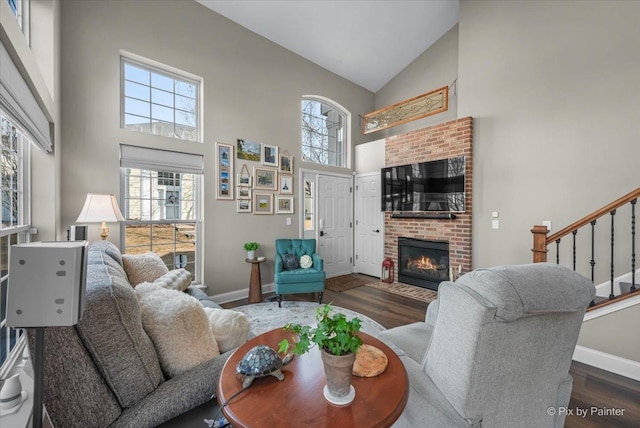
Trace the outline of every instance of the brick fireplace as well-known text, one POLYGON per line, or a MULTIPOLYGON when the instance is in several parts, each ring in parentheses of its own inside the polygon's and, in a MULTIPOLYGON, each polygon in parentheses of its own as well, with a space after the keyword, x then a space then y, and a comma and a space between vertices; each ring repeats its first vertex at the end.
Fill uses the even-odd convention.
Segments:
MULTIPOLYGON (((443 242, 447 242, 449 251, 448 262, 452 270, 456 272, 460 269, 462 273, 469 272, 472 268, 472 118, 468 117, 386 138, 385 143, 385 167, 443 159, 459 156, 466 156, 465 205, 465 212, 455 213, 455 219, 446 218, 434 219, 412 218, 392 218, 390 211, 385 213, 385 250, 385 257, 390 257, 398 267, 398 237, 443 242)), ((398 281, 398 273, 399 269, 395 269, 396 276, 393 280, 398 281)))

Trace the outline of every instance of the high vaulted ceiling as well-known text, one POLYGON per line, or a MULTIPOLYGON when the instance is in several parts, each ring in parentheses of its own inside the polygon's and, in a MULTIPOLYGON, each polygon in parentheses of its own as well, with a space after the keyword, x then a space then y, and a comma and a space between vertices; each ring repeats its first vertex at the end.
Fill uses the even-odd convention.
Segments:
POLYGON ((250 30, 331 71, 375 93, 458 22, 459 0, 453 0, 225 0, 195 0, 207 7, 250 30))

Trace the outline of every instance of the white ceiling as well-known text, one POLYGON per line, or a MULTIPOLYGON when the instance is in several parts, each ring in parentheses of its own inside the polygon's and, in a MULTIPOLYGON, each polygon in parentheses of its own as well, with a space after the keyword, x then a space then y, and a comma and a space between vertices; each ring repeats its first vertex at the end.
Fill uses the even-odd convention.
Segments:
POLYGON ((195 0, 207 7, 250 30, 339 75, 375 93, 458 22, 459 0, 224 0, 195 0))

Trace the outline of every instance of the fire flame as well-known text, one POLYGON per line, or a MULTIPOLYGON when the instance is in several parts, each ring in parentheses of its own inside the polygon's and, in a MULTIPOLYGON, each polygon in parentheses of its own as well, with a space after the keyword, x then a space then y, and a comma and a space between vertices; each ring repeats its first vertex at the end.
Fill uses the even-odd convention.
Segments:
POLYGON ((421 256, 420 258, 414 259, 409 258, 407 263, 407 267, 413 267, 424 270, 437 270, 437 265, 434 264, 431 259, 427 257, 421 256))

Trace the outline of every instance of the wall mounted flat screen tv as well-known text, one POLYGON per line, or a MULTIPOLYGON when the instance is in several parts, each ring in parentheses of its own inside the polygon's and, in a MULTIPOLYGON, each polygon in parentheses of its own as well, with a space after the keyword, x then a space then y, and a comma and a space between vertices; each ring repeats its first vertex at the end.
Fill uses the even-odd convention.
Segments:
POLYGON ((451 212, 465 212, 465 156, 452 158, 383 168, 381 171, 382 211, 428 211, 451 212))

